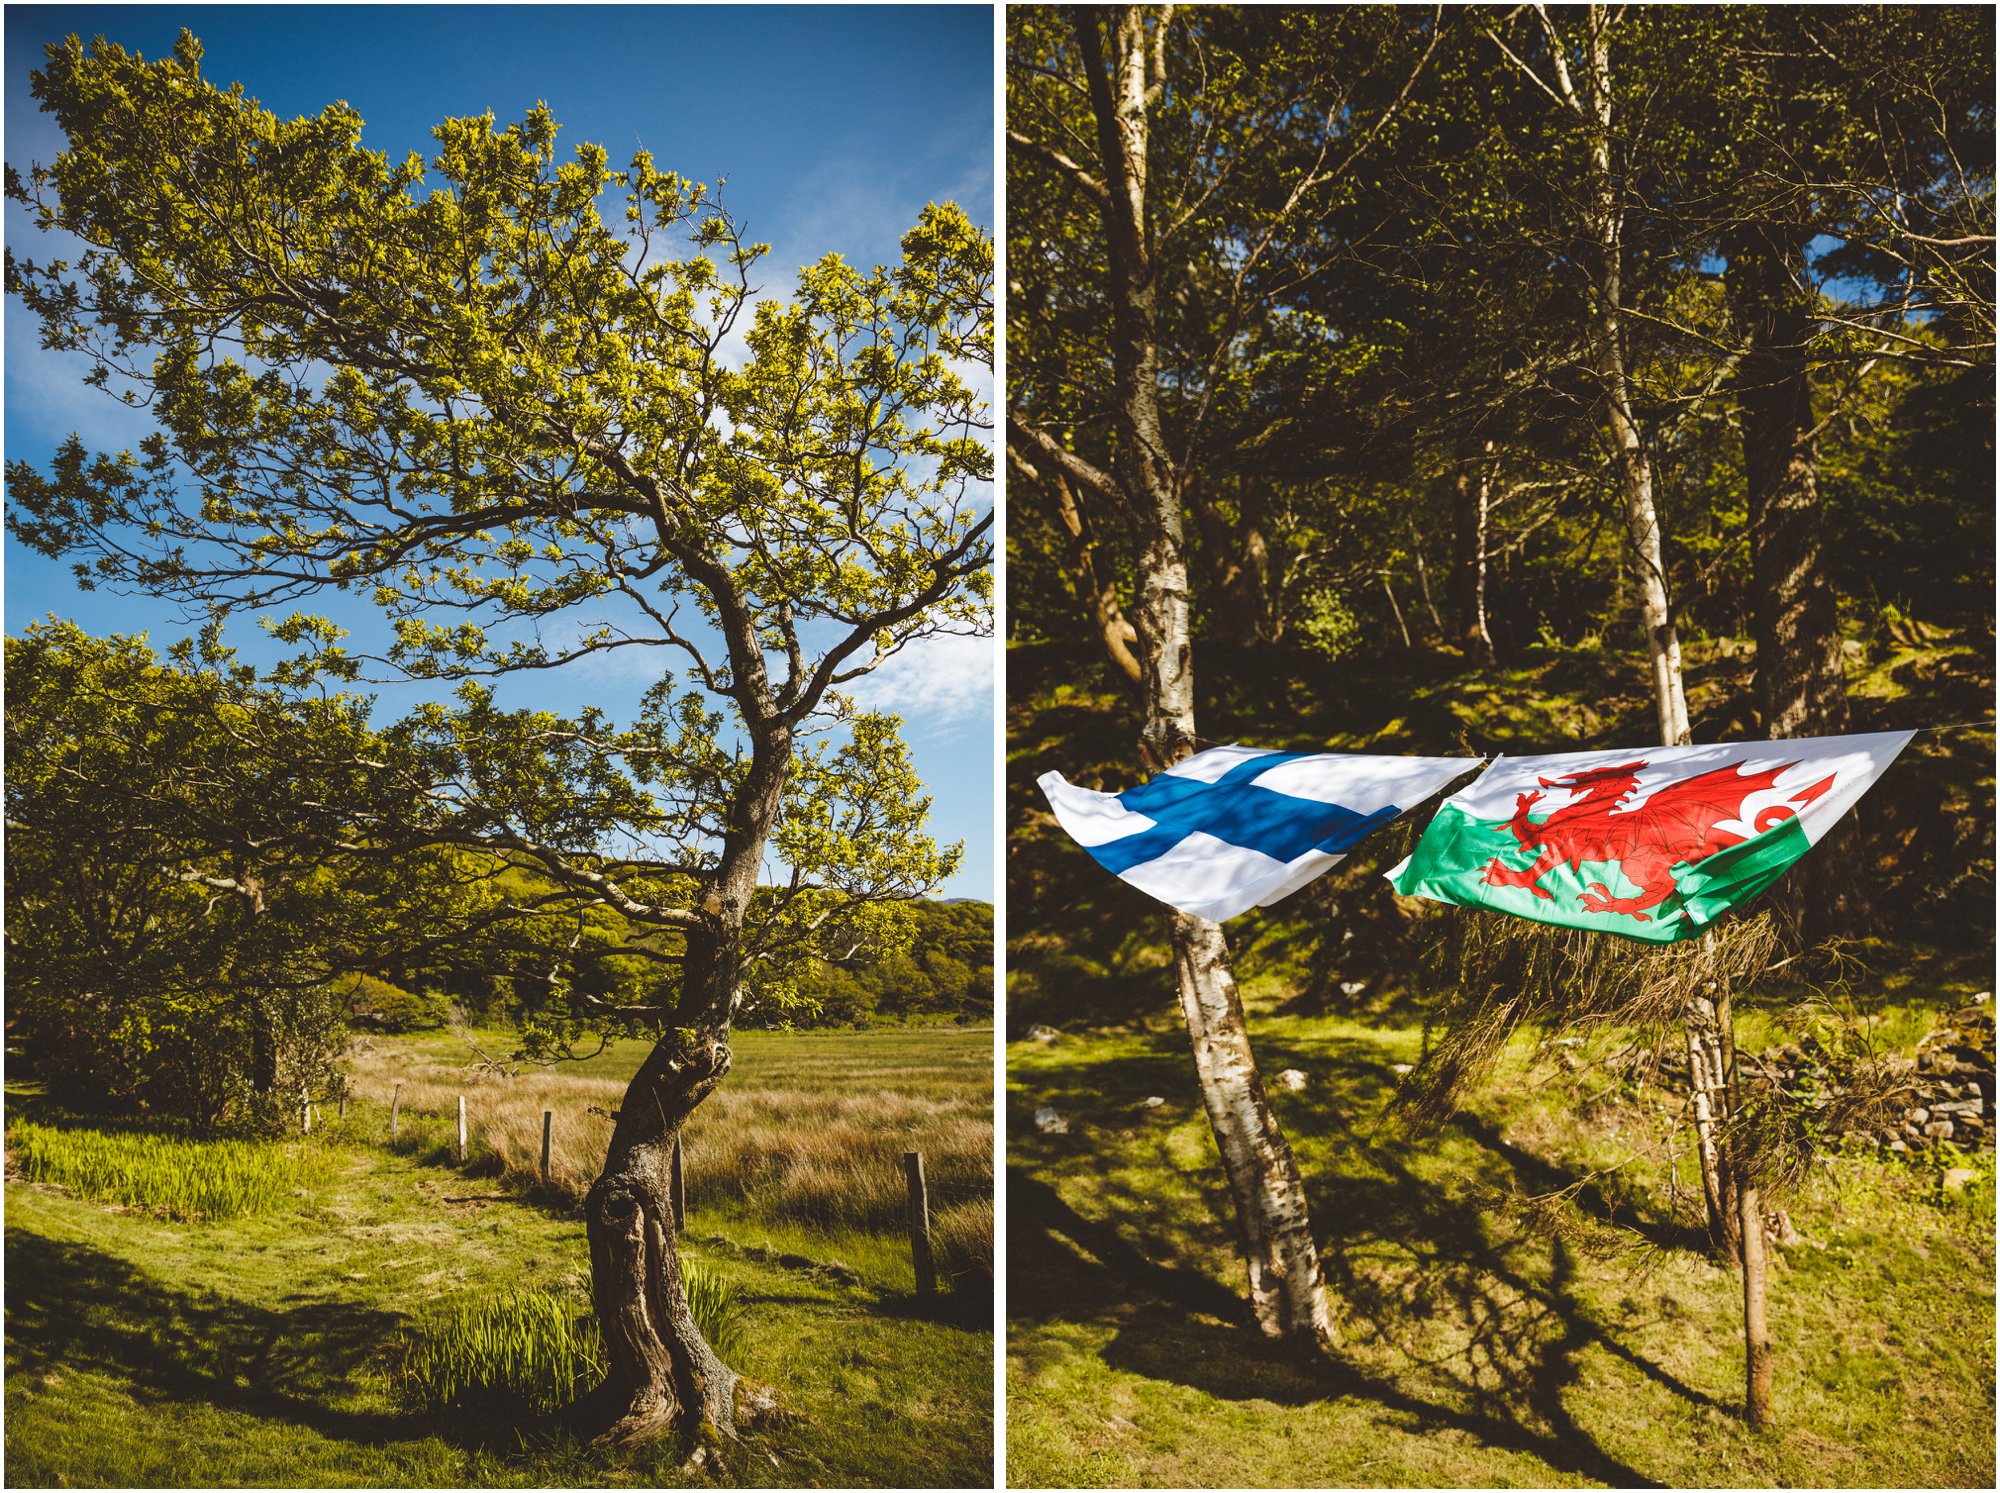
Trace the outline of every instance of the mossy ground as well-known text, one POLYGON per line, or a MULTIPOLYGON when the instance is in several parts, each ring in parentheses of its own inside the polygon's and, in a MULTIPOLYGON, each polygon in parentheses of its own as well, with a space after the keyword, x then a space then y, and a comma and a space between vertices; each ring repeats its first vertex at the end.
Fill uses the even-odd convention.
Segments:
MULTIPOLYGON (((9 1181, 6 1220, 6 1481, 13 1486, 400 1486, 675 1485, 728 1481, 771 1486, 986 1486, 992 1477, 992 1336, 984 1323, 918 1304, 886 1244, 866 1236, 803 1235, 787 1241, 799 1255, 851 1265, 852 1281, 778 1263, 779 1243, 743 1215, 690 1218, 693 1257, 738 1287, 751 1317, 738 1368, 777 1387, 784 1418, 732 1446, 727 1471, 684 1472, 678 1446, 612 1457, 582 1446, 560 1421, 480 1424, 461 1415, 413 1416, 390 1396, 384 1348, 418 1305, 463 1288, 557 1284, 589 1270, 582 1225, 570 1211, 511 1197, 494 1184, 357 1139, 332 1138, 333 1180, 283 1210, 226 1224, 184 1226, 9 1181)), ((752 1050, 730 1082, 793 1081, 819 1058, 843 1075, 894 1087, 898 1076, 866 1034, 819 1034, 766 1070, 752 1050)), ((990 1053, 991 1032, 941 1037, 990 1053)), ((964 1082, 990 1085, 990 1067, 967 1060, 964 1082)))

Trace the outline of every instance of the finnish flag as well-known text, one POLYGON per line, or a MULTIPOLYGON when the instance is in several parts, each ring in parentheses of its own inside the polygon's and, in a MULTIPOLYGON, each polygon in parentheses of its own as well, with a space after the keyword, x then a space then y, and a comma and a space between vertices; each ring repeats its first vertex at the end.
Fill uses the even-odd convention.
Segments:
POLYGON ((1232 745, 1196 753, 1141 786, 1113 795, 1077 787, 1052 771, 1037 780, 1060 824, 1106 869, 1181 912, 1221 921, 1288 896, 1334 866, 1362 839, 1485 759, 1334 754, 1291 754, 1232 745))

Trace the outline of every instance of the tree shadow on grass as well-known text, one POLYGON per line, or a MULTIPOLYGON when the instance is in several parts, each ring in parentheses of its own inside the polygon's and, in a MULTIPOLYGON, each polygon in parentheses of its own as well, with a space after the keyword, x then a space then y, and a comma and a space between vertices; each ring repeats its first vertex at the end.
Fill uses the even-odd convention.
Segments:
POLYGON ((339 1409, 328 1402, 401 1323, 398 1315, 326 1301, 270 1310, 214 1292, 192 1293, 167 1285, 121 1259, 84 1245, 9 1228, 6 1232, 6 1356, 9 1375, 99 1369, 126 1379, 141 1400, 201 1402, 296 1424, 331 1437, 376 1442, 411 1435, 414 1421, 387 1413, 339 1409))
MULTIPOLYGON (((332 1439, 376 1446, 434 1435, 461 1448, 516 1453, 522 1431, 556 1425, 556 1420, 413 1414, 343 1407, 338 1402, 354 1392, 356 1378, 406 1320, 399 1314, 337 1302, 313 1301, 271 1309, 211 1291, 192 1292, 168 1285, 123 1259, 83 1244, 6 1229, 6 1373, 33 1378, 93 1369, 118 1377, 141 1404, 198 1404, 301 1427, 332 1439)), ((200 1482, 203 1470, 189 1466, 189 1481, 200 1482)))
MULTIPOLYGON (((1241 1295, 1196 1268, 1148 1256, 1133 1226, 1160 1206, 1102 1168, 1090 1181, 1092 1218, 1081 1215, 1040 1172, 1058 1166, 1063 1148, 1114 1146, 1108 1127, 1123 1120, 1127 1075, 1078 1053, 1073 1070, 1057 1062, 1038 1065, 1036 1081, 1075 1096, 1097 1082, 1106 1126, 1097 1140, 1017 1135, 1009 1178, 1009 1310, 1016 1319, 1109 1323, 1116 1330, 1103 1355, 1114 1367, 1198 1389, 1221 1400, 1263 1399, 1294 1406, 1348 1397, 1373 1402, 1417 1431, 1453 1430, 1573 1474, 1625 1487, 1650 1480, 1606 1451, 1564 1404, 1589 1348, 1599 1349, 1689 1405, 1726 1409, 1629 1346, 1577 1293, 1577 1259, 1563 1238, 1499 1238, 1465 1186, 1428 1180, 1411 1166, 1420 1151, 1446 1144, 1478 1147, 1460 1173, 1473 1188, 1513 1181, 1530 1191, 1553 1191, 1583 1179, 1503 1140, 1495 1128, 1475 1120, 1440 1138, 1385 1134, 1373 1121, 1394 1081, 1379 1052, 1363 1043, 1268 1043, 1267 1068, 1297 1063, 1314 1075, 1307 1093, 1282 1096, 1287 1129, 1330 1144, 1341 1165, 1305 1165, 1308 1194, 1333 1292, 1345 1314, 1347 1349, 1334 1364, 1303 1363, 1254 1334, 1241 1295)), ((1583 1214, 1617 1221, 1654 1246, 1700 1245, 1700 1236, 1618 1199, 1578 1189, 1583 1214)), ((1210 1232, 1233 1239, 1233 1208, 1219 1173, 1199 1178, 1210 1232)), ((1129 1127, 1121 1134, 1127 1151, 1145 1139, 1129 1127)))

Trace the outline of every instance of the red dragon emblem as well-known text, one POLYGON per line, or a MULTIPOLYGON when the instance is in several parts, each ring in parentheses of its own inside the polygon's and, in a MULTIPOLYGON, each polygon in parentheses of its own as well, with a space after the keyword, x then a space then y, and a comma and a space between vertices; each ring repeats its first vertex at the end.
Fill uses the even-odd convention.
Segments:
MULTIPOLYGON (((1563 863, 1578 871, 1584 862, 1615 862, 1641 893, 1632 897, 1614 896, 1602 882, 1593 882, 1578 900, 1587 911, 1625 914, 1639 922, 1676 890, 1675 865, 1694 864, 1749 837, 1716 826, 1740 815, 1745 800, 1770 786, 1794 763, 1743 774, 1735 763, 1662 787, 1634 810, 1619 811, 1637 785, 1637 773, 1649 764, 1639 761, 1538 780, 1542 787, 1568 789, 1572 799, 1539 823, 1529 820, 1529 810, 1546 795, 1537 790, 1523 791, 1507 827, 1524 851, 1537 853, 1531 865, 1510 868, 1497 858, 1487 863, 1484 884, 1527 888, 1540 898, 1553 901, 1553 894, 1538 884, 1542 876, 1563 863)), ((1793 808, 1775 804, 1760 812, 1753 827, 1759 834, 1796 815, 1793 808)), ((1820 797, 1835 781, 1831 776, 1789 797, 1801 807, 1820 797)))

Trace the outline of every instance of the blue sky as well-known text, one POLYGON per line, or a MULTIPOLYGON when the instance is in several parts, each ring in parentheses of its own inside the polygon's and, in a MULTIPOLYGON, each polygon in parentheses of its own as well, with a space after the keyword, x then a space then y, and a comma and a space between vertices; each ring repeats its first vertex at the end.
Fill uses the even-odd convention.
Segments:
MULTIPOLYGON (((565 149, 596 140, 619 162, 643 145, 662 167, 705 182, 727 177, 724 200, 752 238, 773 245, 761 278, 767 292, 783 293, 797 268, 835 250, 860 265, 895 261, 900 237, 927 200, 955 199, 981 224, 993 226, 992 10, 986 6, 151 7, 7 5, 5 12, 5 160, 18 169, 53 159, 63 142, 28 94, 28 78, 50 40, 101 35, 149 58, 168 52, 183 25, 203 41, 205 75, 221 86, 237 80, 268 109, 290 118, 344 99, 365 119, 364 144, 393 158, 431 148, 430 128, 441 119, 492 112, 505 124, 545 101, 562 127, 565 149)), ((892 661, 862 692, 864 701, 903 712, 916 766, 934 795, 933 826, 941 841, 966 841, 966 867, 940 894, 993 897, 991 640, 937 640, 892 661)), ((5 310, 5 430, 7 459, 43 460, 73 430, 97 449, 129 447, 146 431, 144 420, 79 383, 80 363, 41 352, 32 321, 10 299, 5 310)), ((173 611, 145 598, 78 593, 64 569, 9 542, 5 549, 4 617, 10 633, 53 611, 100 633, 148 631, 159 644, 185 632, 173 611)), ((626 717, 649 678, 614 655, 535 682, 512 700, 564 709, 591 702, 626 717)), ((16 205, 7 204, 6 238, 18 254, 49 257, 16 205)), ((257 657, 254 629, 238 621, 229 639, 257 657)), ((405 695, 383 691, 385 712, 405 695)))

